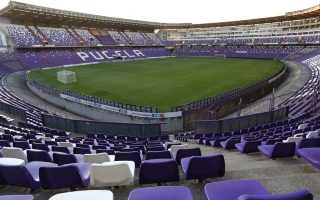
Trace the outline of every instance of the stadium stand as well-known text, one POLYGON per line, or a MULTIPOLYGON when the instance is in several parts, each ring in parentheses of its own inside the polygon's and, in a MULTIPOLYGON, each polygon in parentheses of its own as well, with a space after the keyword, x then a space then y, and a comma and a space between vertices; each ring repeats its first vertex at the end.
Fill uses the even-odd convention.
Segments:
MULTIPOLYGON (((128 186, 131 191, 126 200, 177 200, 193 200, 195 193, 185 186, 163 186, 138 188, 137 181, 141 184, 180 184, 186 180, 210 181, 204 187, 203 195, 208 199, 235 200, 266 199, 289 200, 312 200, 314 195, 319 197, 319 191, 302 189, 287 194, 271 194, 258 180, 212 180, 212 178, 231 179, 243 167, 228 157, 236 154, 235 150, 245 154, 257 153, 253 156, 266 155, 252 158, 256 160, 263 160, 263 165, 271 164, 271 168, 277 168, 277 161, 284 157, 288 160, 279 161, 284 163, 289 160, 280 170, 297 172, 303 163, 295 164, 295 155, 302 158, 316 168, 320 168, 319 152, 320 145, 319 138, 320 120, 318 99, 320 74, 320 53, 318 46, 320 39, 320 32, 312 30, 279 31, 274 27, 281 26, 291 26, 291 20, 296 19, 289 16, 263 19, 249 22, 254 28, 247 30, 241 21, 235 23, 234 30, 241 30, 239 35, 234 34, 227 23, 218 25, 166 24, 122 19, 106 18, 101 19, 96 16, 80 14, 88 19, 88 28, 76 27, 63 23, 60 27, 53 26, 49 18, 38 20, 48 20, 46 27, 34 25, 16 24, 6 24, 8 37, 13 43, 15 51, 0 51, 0 102, 11 108, 16 108, 15 120, 1 114, 0 131, 0 185, 12 186, 30 189, 39 200, 48 199, 41 197, 43 188, 51 192, 61 189, 82 190, 53 195, 50 200, 75 199, 86 196, 109 199, 113 199, 113 192, 120 196, 128 193, 116 189, 120 186, 128 186), (293 61, 310 70, 310 76, 304 86, 277 106, 288 108, 288 119, 280 121, 256 125, 250 127, 223 133, 209 132, 183 131, 173 136, 164 135, 153 137, 135 137, 127 135, 125 130, 123 135, 111 135, 100 133, 90 133, 83 135, 44 127, 43 114, 52 114, 50 110, 43 110, 21 98, 6 87, 7 79, 11 73, 46 67, 68 66, 81 64, 168 57, 170 56, 184 57, 201 56, 232 58, 283 59, 293 61), (97 18, 107 24, 111 22, 113 29, 101 29, 92 27, 90 20, 97 18), (273 36, 263 32, 257 36, 252 36, 255 29, 264 30, 265 26, 278 31, 273 36), (187 34, 191 37, 170 33, 178 30, 201 34, 187 34), (97 191, 90 188, 117 186, 110 191, 97 191), (156 34, 151 32, 160 26, 160 32, 156 34), (136 31, 138 25, 147 30, 136 31), (161 33, 168 33, 168 38, 161 37, 161 33), (231 172, 232 163, 238 168, 231 172), (213 150, 220 154, 210 154, 213 150), (122 26, 128 27, 124 32, 122 26), (121 28, 116 29, 114 23, 121 28)), ((13 2, 9 6, 26 10, 32 9, 31 13, 43 11, 50 13, 57 10, 13 2)), ((33 195, 9 196, 1 195, 0 200, 33 200, 33 195)), ((304 16, 297 18, 303 25, 315 22, 304 16)), ((152 109, 132 107, 130 111, 141 111, 152 113, 152 109)), ((203 185, 199 184, 193 185, 188 183, 192 189, 197 188, 197 196, 203 185)), ((286 176, 286 172, 281 171, 278 180, 286 176)), ((6 12, 20 12, 13 9, 0 14, 6 17, 6 12)), ((58 12, 67 19, 70 13, 58 12)), ((237 179, 242 178, 251 172, 238 175, 237 179)), ((252 156, 240 154, 242 160, 252 156)), ((307 185, 318 186, 318 181, 307 185)), ((292 191, 294 186, 284 191, 292 191)), ((251 163, 243 163, 246 167, 251 163)))

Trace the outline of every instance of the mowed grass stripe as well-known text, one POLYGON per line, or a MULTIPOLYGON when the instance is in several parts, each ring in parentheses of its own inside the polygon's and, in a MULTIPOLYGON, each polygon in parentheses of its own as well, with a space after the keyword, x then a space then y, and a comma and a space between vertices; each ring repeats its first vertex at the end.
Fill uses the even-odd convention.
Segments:
POLYGON ((133 61, 122 63, 107 63, 73 67, 67 69, 76 72, 78 82, 65 85, 57 81, 56 73, 62 69, 56 69, 38 70, 30 72, 30 78, 61 89, 69 89, 84 94, 101 97, 127 104, 132 104, 157 107, 162 111, 168 111, 173 107, 185 104, 211 96, 217 95, 237 88, 252 84, 271 76, 281 70, 281 62, 273 60, 237 59, 194 58, 168 58, 164 59, 133 61))

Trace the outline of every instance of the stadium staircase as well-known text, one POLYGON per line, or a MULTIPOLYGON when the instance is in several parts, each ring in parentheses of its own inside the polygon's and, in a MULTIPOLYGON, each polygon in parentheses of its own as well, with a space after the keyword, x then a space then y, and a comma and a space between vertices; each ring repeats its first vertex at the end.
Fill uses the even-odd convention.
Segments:
POLYGON ((49 40, 45 34, 36 26, 34 26, 35 31, 37 34, 41 39, 40 42, 41 40, 44 44, 48 44, 49 42, 49 40))
POLYGON ((127 36, 125 32, 119 32, 120 35, 125 39, 128 44, 132 44, 133 42, 133 40, 132 42, 128 35, 127 36))
POLYGON ((145 39, 147 42, 147 44, 152 44, 153 42, 153 40, 145 33, 140 33, 145 39))
POLYGON ((114 45, 118 43, 110 36, 110 34, 106 31, 95 29, 88 29, 89 33, 91 33, 91 35, 92 35, 102 44, 114 45), (103 38, 108 38, 107 40, 103 38))
POLYGON ((32 35, 36 38, 43 44, 45 44, 44 39, 40 34, 36 33, 36 29, 32 29, 30 26, 26 25, 25 27, 26 27, 28 31, 32 33, 32 35))
POLYGON ((69 28, 65 28, 68 33, 77 41, 80 43, 78 44, 85 45, 86 43, 82 37, 73 29, 69 28))

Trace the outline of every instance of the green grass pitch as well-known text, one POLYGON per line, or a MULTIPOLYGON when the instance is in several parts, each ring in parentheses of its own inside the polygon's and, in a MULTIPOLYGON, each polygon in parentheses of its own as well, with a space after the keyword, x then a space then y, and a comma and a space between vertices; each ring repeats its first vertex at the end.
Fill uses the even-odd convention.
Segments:
POLYGON ((150 106, 158 107, 162 111, 169 111, 171 107, 182 105, 193 101, 220 94, 233 89, 251 84, 271 76, 281 70, 282 65, 279 61, 269 60, 201 58, 168 58, 164 59, 143 60, 118 63, 107 63, 72 67, 67 69, 76 72, 77 82, 72 84, 65 85, 57 81, 57 77, 56 73, 62 69, 49 69, 32 71, 29 75, 30 78, 61 89, 69 89, 82 94, 97 96, 123 103, 150 106))

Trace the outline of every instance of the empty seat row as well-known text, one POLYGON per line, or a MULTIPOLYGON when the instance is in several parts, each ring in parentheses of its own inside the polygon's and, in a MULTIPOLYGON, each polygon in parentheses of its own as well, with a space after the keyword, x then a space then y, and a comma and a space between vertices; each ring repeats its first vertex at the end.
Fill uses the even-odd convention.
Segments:
MULTIPOLYGON (((55 179, 60 179, 62 180, 67 177, 69 181, 78 177, 77 183, 84 187, 88 185, 88 178, 91 177, 91 185, 96 186, 111 186, 128 185, 134 183, 135 169, 135 163, 132 161, 117 161, 103 162, 105 159, 104 155, 97 155, 101 157, 94 156, 87 158, 89 160, 85 163, 72 163, 64 162, 64 160, 60 160, 60 165, 55 164, 57 163, 35 161, 24 164, 24 160, 14 166, 8 166, 5 164, 1 163, 1 159, 7 160, 10 159, 20 160, 21 159, 9 158, 0 158, 0 177, 3 177, 6 184, 26 187, 36 191, 40 186, 40 181, 45 182, 45 186, 41 186, 44 188, 49 188, 62 187, 60 182, 56 184, 55 179), (14 178, 13 173, 20 171, 20 176, 24 184, 20 186, 20 180, 14 178), (80 181, 80 175, 76 176, 76 174, 82 173, 82 171, 87 179, 80 181), (41 179, 43 173, 49 176, 45 179, 43 175, 41 179), (79 168, 78 171, 73 168, 79 168)), ((224 176, 225 172, 225 163, 223 155, 198 156, 192 156, 181 159, 182 170, 187 180, 193 179, 197 179, 201 181, 209 178, 220 177, 224 176)), ((139 183, 144 184, 172 182, 179 181, 180 178, 178 164, 174 159, 151 159, 142 162, 139 177, 139 183)), ((72 184, 63 185, 71 188, 72 184)))

